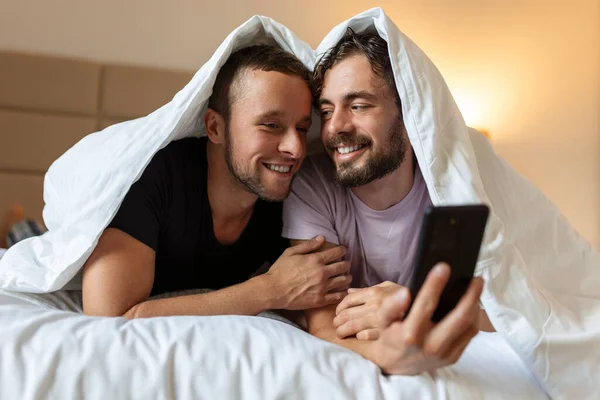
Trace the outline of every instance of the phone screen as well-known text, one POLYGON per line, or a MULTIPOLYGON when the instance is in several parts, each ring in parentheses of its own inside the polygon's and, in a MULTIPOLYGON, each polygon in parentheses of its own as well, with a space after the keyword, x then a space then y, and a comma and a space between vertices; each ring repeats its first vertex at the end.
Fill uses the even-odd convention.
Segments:
POLYGON ((445 262, 451 266, 451 276, 440 299, 438 307, 431 320, 437 322, 453 309, 467 289, 473 276, 484 234, 490 209, 485 205, 476 205, 429 207, 425 213, 420 234, 415 269, 410 287, 412 295, 414 299, 425 280, 430 270, 439 262, 445 262))

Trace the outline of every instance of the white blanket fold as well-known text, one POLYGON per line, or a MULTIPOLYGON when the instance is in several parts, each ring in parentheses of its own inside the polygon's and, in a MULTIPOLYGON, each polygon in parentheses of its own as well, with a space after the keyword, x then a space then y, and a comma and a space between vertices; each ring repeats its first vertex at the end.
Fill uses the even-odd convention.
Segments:
POLYGON ((423 52, 394 25, 381 9, 371 9, 334 27, 315 52, 285 27, 268 18, 255 16, 231 33, 185 88, 169 103, 146 117, 113 126, 85 138, 54 163, 46 175, 44 189, 44 218, 49 230, 45 235, 16 244, 0 262, 0 288, 16 291, 49 292, 62 288, 74 277, 93 250, 103 230, 114 216, 129 187, 141 174, 155 153, 170 142, 184 137, 202 134, 201 116, 218 71, 233 50, 257 43, 272 42, 297 55, 311 69, 317 57, 337 42, 349 26, 358 31, 374 29, 387 41, 408 134, 434 204, 441 205, 484 202, 491 206, 491 214, 477 271, 487 282, 482 301, 494 326, 519 355, 552 397, 571 399, 595 398, 599 392, 600 362, 600 256, 576 233, 554 205, 499 157, 485 138, 467 127, 440 73, 423 52))

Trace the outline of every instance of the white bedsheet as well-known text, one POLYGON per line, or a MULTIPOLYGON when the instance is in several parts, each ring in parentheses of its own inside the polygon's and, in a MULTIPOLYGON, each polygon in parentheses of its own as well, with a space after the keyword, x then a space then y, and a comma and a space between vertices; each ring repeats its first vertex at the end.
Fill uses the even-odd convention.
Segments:
POLYGON ((0 291, 0 399, 169 399, 174 398, 239 399, 539 399, 547 397, 515 353, 498 334, 479 333, 457 365, 429 374, 413 377, 383 377, 375 365, 348 350, 320 340, 288 324, 262 317, 221 316, 217 317, 173 317, 128 321, 121 318, 93 318, 79 314, 81 293, 61 291, 51 294, 26 294, 0 291))

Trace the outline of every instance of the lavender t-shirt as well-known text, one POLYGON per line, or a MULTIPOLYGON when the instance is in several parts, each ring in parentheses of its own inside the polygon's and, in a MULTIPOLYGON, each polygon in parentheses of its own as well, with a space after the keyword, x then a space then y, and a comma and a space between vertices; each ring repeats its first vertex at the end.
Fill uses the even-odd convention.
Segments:
POLYGON ((373 210, 366 205, 349 189, 341 187, 333 181, 333 166, 327 155, 319 155, 307 158, 292 185, 290 194, 284 203, 283 220, 283 237, 300 240, 309 239, 320 234, 324 236, 328 242, 345 245, 348 250, 346 258, 351 261, 351 273, 353 277, 352 287, 367 287, 386 281, 390 281, 406 286, 411 280, 419 232, 425 208, 431 204, 427 189, 419 168, 416 168, 413 187, 402 201, 383 211, 373 210))

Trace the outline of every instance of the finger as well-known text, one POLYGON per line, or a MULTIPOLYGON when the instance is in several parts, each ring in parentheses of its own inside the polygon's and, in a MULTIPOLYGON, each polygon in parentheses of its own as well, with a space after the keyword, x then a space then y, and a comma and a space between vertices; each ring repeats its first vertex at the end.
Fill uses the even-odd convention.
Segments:
POLYGON ((347 289, 350 284, 352 280, 352 276, 348 275, 340 275, 342 276, 337 276, 329 279, 327 283, 327 292, 339 291, 341 289, 347 289))
POLYGON ((344 275, 350 268, 350 262, 348 261, 340 261, 335 263, 323 266, 324 274, 325 276, 329 278, 340 275, 344 275))
POLYGON ((353 293, 366 289, 364 288, 349 288, 348 291, 348 293, 353 293))
POLYGON ((288 248, 289 255, 307 254, 315 251, 319 249, 324 243, 325 239, 321 234, 309 240, 307 240, 297 245, 288 248))
POLYGON ((444 263, 439 263, 429 272, 422 287, 417 294, 406 320, 406 333, 411 339, 420 340, 424 337, 425 331, 431 324, 431 318, 438 305, 440 297, 450 276, 450 269, 448 265, 444 263))
POLYGON ((475 329, 470 329, 463 334, 449 350, 443 357, 445 365, 451 365, 457 362, 460 358, 470 343, 473 338, 477 335, 478 331, 475 329))
POLYGON ((336 309, 336 315, 339 315, 343 311, 349 308, 358 306, 362 305, 366 303, 369 297, 367 291, 361 291, 353 293, 347 295, 344 299, 338 306, 336 309))
POLYGON ((356 335, 359 332, 368 329, 372 329, 376 327, 373 320, 373 315, 368 315, 361 318, 351 320, 347 322, 340 326, 336 329, 336 333, 339 338, 343 338, 356 335))
POLYGON ((345 291, 342 291, 338 292, 328 293, 324 295, 320 304, 318 307, 320 307, 333 304, 337 304, 342 301, 347 294, 347 292, 345 291))
POLYGON ((367 329, 362 331, 361 331, 356 334, 356 338, 360 340, 375 340, 379 339, 380 333, 379 329, 367 329))
POLYGON ((346 253, 346 247, 341 245, 323 251, 314 253, 314 254, 318 256, 322 264, 327 265, 335 261, 340 261, 346 253))
POLYGON ((466 292, 461 298, 455 308, 438 323, 432 330, 427 339, 427 350, 438 354, 444 354, 463 333, 471 328, 475 328, 479 314, 479 299, 483 289, 483 280, 480 278, 473 278, 466 292))
MULTIPOLYGON (((374 308, 366 305, 359 306, 353 307, 346 309, 337 315, 333 320, 334 326, 338 327, 351 320, 356 319, 370 315, 375 315, 374 308)), ((347 295, 343 302, 351 295, 347 295)))
POLYGON ((378 314, 379 322, 379 327, 384 328, 389 326, 392 322, 402 320, 411 303, 411 298, 410 291, 406 288, 403 287, 397 291, 394 295, 386 297, 382 303, 378 314))

